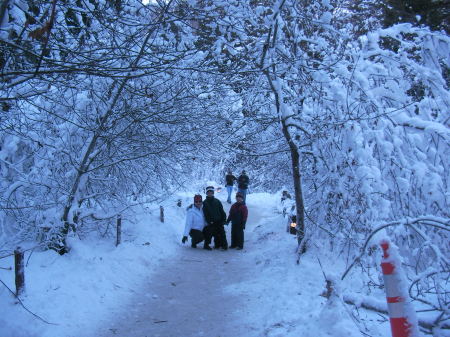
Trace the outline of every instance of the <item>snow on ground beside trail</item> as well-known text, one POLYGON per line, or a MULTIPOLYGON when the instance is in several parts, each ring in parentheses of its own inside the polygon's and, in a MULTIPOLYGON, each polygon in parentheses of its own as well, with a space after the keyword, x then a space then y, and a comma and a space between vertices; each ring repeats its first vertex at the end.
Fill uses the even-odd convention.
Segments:
MULTIPOLYGON (((62 257, 52 251, 26 253, 27 265, 25 269, 26 295, 22 297, 24 305, 32 312, 55 325, 46 324, 24 310, 14 299, 4 285, 0 285, 0 337, 83 337, 85 331, 90 331, 97 321, 108 316, 111 309, 127 302, 132 294, 138 293, 143 283, 149 280, 165 259, 179 257, 174 254, 180 245, 184 225, 185 207, 190 203, 194 193, 180 193, 164 203, 165 213, 165 223, 159 222, 159 205, 154 205, 150 212, 144 209, 134 224, 123 219, 122 244, 115 248, 115 238, 91 237, 82 241, 71 237, 72 251, 62 257), (182 203, 182 207, 175 206, 179 199, 182 203)), ((280 194, 255 193, 248 195, 249 219, 246 231, 246 240, 242 258, 254 267, 252 280, 241 284, 233 284, 225 290, 231 294, 252 294, 242 312, 247 312, 242 324, 256 326, 267 336, 323 336, 350 337, 362 335, 359 329, 370 331, 369 336, 389 336, 389 326, 385 323, 365 321, 365 326, 357 325, 352 319, 339 298, 328 301, 320 295, 324 288, 325 281, 313 248, 302 259, 300 265, 295 264, 296 239, 286 231, 286 220, 276 211, 280 198, 280 194)), ((10 289, 14 290, 14 271, 0 269, 0 278, 10 289)), ((325 270, 338 275, 342 273, 343 267, 322 261, 325 270)), ((13 256, 0 260, 0 268, 14 267, 13 256)), ((215 194, 223 203, 226 199, 226 192, 215 194)))
MULTIPOLYGON (((325 291, 325 279, 317 259, 317 250, 312 246, 297 266, 295 253, 297 245, 295 235, 287 234, 286 227, 287 221, 276 210, 276 206, 280 199, 280 195, 256 194, 250 196, 247 202, 250 215, 252 210, 258 210, 263 213, 257 224, 252 228, 246 228, 252 232, 252 240, 246 243, 246 258, 251 259, 255 267, 253 282, 233 285, 226 290, 232 293, 246 294, 252 292, 265 295, 253 298, 248 304, 250 315, 244 319, 247 325, 261 325, 265 336, 273 337, 277 336, 284 337, 292 336, 315 337, 325 336, 350 337, 362 336, 362 331, 372 336, 390 336, 390 324, 380 324, 376 315, 370 313, 363 323, 355 321, 351 316, 350 308, 343 304, 342 300, 338 297, 328 300, 320 295, 325 291)), ((339 279, 345 267, 325 260, 321 262, 326 275, 339 279)), ((361 317, 366 315, 361 311, 361 317)))
MULTIPOLYGON (((179 235, 174 229, 175 224, 184 224, 184 211, 176 206, 175 201, 171 200, 165 204, 166 223, 159 222, 159 206, 153 207, 150 215, 149 210, 143 210, 136 223, 122 221, 122 244, 115 248, 115 237, 104 238, 94 235, 82 241, 75 238, 70 238, 71 252, 62 256, 53 251, 26 253, 25 258, 26 265, 25 270, 26 294, 22 298, 24 305, 31 311, 53 325, 44 323, 22 308, 15 300, 4 286, 0 284, 0 337, 82 337, 85 330, 89 330, 95 321, 108 314, 110 309, 123 303, 134 293, 138 292, 142 285, 160 265, 161 261, 174 255, 179 235)), ((0 279, 14 292, 14 257, 0 260, 0 268, 12 267, 12 271, 0 269, 0 279)))

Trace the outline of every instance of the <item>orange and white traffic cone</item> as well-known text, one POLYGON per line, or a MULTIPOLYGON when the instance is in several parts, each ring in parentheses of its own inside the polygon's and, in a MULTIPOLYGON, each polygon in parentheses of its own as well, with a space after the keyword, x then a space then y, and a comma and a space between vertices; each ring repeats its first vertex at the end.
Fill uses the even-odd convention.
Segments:
POLYGON ((392 334, 392 337, 413 337, 420 336, 418 328, 417 318, 416 318, 414 309, 410 302, 407 290, 406 278, 404 277, 399 256, 397 250, 391 246, 390 242, 386 240, 382 240, 380 244, 383 250, 383 257, 381 265, 382 269, 386 292, 386 296, 390 321, 392 334))

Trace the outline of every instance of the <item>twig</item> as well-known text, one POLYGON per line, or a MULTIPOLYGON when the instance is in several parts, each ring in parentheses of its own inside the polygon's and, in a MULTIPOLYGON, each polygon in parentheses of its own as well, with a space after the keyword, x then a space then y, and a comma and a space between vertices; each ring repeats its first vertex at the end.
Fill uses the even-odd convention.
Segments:
MULTIPOLYGON (((23 250, 23 252, 26 252, 30 250, 34 250, 36 248, 41 247, 41 245, 37 245, 33 247, 28 249, 23 250)), ((7 258, 7 257, 14 256, 14 253, 12 253, 10 254, 5 256, 1 256, 0 259, 7 258)))
POLYGON ((330 231, 314 221, 310 216, 308 212, 306 210, 305 213, 306 216, 309 220, 310 221, 319 228, 324 231, 333 238, 337 235, 334 234, 330 231))
POLYGON ((44 40, 44 44, 41 53, 37 66, 36 65, 35 76, 36 76, 39 70, 43 60, 46 51, 52 28, 53 28, 56 11, 56 4, 57 0, 53 0, 50 19, 47 24, 47 36, 44 40))
POLYGON ((366 248, 369 242, 374 235, 379 231, 390 226, 402 224, 398 221, 394 221, 394 222, 389 223, 379 227, 370 233, 363 246, 361 250, 361 252, 359 256, 358 255, 344 273, 342 277, 341 276, 341 280, 345 280, 344 279, 348 273, 353 267, 355 263, 359 262, 362 257, 365 253, 366 248))
POLYGON ((18 301, 25 310, 40 320, 47 324, 52 325, 60 325, 58 324, 49 322, 44 319, 31 311, 26 307, 25 306, 22 301, 21 301, 19 297, 17 297, 15 293, 1 280, 0 281, 18 301))
POLYGON ((31 249, 31 252, 28 258, 26 263, 26 267, 28 267, 28 264, 31 257, 33 253, 34 249, 35 248, 37 247, 35 247, 31 249))
POLYGON ((371 337, 370 336, 370 335, 364 332, 358 323, 359 323, 359 321, 350 311, 345 304, 345 303, 341 297, 340 300, 344 308, 347 312, 347 313, 352 320, 356 327, 363 335, 371 337))
MULTIPOLYGON (((384 315, 388 315, 388 311, 377 307, 369 303, 363 302, 362 302, 358 304, 354 299, 347 296, 343 296, 345 297, 343 299, 345 303, 368 310, 376 312, 384 315)), ((432 323, 425 321, 419 319, 418 322, 419 326, 425 329, 432 330, 436 325, 432 323)), ((450 325, 448 324, 443 324, 439 327, 442 329, 446 329, 446 330, 450 329, 450 325)))
MULTIPOLYGON (((357 262, 359 262, 365 253, 365 251, 370 241, 375 234, 381 230, 391 226, 396 226, 401 225, 408 226, 412 228, 417 231, 413 225, 418 223, 427 226, 432 226, 441 229, 446 230, 450 230, 445 227, 442 227, 438 225, 429 222, 433 221, 440 224, 446 225, 450 222, 444 219, 424 217, 421 217, 413 219, 407 219, 403 221, 394 221, 380 226, 371 232, 367 238, 361 250, 361 253, 355 258, 351 264, 344 273, 341 278, 342 281, 357 262)), ((417 232, 421 235, 420 231, 417 232)))
POLYGON ((6 258, 12 256, 14 256, 14 253, 12 253, 10 254, 5 256, 1 256, 0 259, 6 258))
POLYGON ((317 255, 316 257, 318 261, 322 272, 324 277, 325 281, 327 281, 327 278, 322 266, 320 259, 319 259, 317 255))

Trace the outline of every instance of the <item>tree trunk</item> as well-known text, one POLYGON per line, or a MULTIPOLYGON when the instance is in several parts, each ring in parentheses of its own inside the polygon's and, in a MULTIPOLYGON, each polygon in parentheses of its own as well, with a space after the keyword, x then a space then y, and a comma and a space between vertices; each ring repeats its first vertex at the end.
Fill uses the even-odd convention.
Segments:
POLYGON ((15 259, 15 278, 16 292, 16 296, 19 296, 23 294, 25 290, 25 286, 24 265, 24 252, 20 247, 16 247, 18 248, 14 251, 15 259))
POLYGON ((300 156, 297 145, 293 141, 288 129, 283 120, 281 122, 282 126, 282 130, 285 138, 289 146, 290 150, 292 169, 296 209, 296 220, 297 237, 299 248, 299 252, 303 252, 305 248, 302 242, 305 236, 304 211, 304 202, 303 198, 301 177, 300 164, 300 156))
POLYGON ((282 115, 282 106, 283 102, 280 98, 281 95, 278 91, 281 86, 275 86, 269 72, 266 69, 264 72, 267 78, 275 99, 275 104, 278 116, 279 116, 283 134, 289 146, 291 156, 292 172, 294 187, 296 210, 296 223, 298 246, 298 255, 306 251, 305 239, 304 206, 301 177, 300 164, 300 154, 297 146, 292 138, 285 120, 282 115))
POLYGON ((278 23, 277 18, 285 2, 284 0, 279 3, 278 8, 273 15, 273 30, 270 26, 263 49, 259 66, 266 77, 272 92, 274 94, 276 110, 280 120, 283 134, 289 146, 291 156, 292 172, 294 187, 296 210, 296 223, 298 246, 298 256, 306 250, 305 241, 304 204, 302 188, 300 165, 300 153, 298 147, 291 136, 283 114, 282 107, 283 102, 282 87, 279 82, 278 85, 273 84, 281 79, 277 75, 275 62, 271 67, 265 67, 265 61, 270 48, 274 48, 276 43, 278 28, 278 23), (273 78, 271 77, 270 68, 272 68, 272 74, 273 78))
MULTIPOLYGON (((69 219, 70 212, 73 206, 83 175, 87 173, 90 166, 93 160, 91 156, 94 152, 99 138, 106 124, 113 112, 116 104, 123 90, 128 79, 128 77, 121 81, 122 82, 111 103, 107 112, 103 115, 97 128, 84 154, 81 162, 77 170, 77 174, 68 196, 62 217, 63 226, 59 235, 60 242, 55 244, 53 247, 58 253, 62 255, 68 252, 68 248, 66 242, 66 238, 72 228, 74 232, 76 229, 73 219, 69 219)), ((113 82, 113 87, 116 85, 113 82)))

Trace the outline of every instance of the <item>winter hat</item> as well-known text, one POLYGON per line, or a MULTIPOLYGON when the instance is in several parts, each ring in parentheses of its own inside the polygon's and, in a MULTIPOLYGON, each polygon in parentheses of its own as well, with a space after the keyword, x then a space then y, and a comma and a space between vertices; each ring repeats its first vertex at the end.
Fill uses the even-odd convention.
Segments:
POLYGON ((206 188, 206 193, 210 191, 214 192, 214 187, 213 186, 209 186, 207 187, 206 188))
POLYGON ((237 197, 244 199, 243 194, 241 192, 237 192, 236 194, 236 198, 239 198, 237 197))
POLYGON ((198 194, 194 196, 194 202, 201 202, 202 200, 202 196, 198 194))

